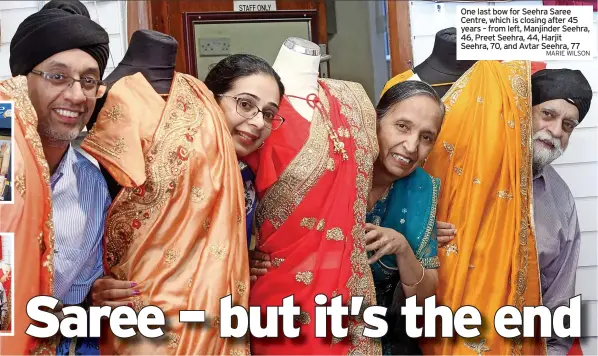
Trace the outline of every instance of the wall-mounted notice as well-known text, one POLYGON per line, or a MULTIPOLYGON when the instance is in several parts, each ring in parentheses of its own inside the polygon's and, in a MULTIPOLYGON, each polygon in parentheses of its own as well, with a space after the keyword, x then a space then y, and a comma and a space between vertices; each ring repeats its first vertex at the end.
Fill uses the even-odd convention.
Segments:
POLYGON ((530 60, 535 61, 558 60, 591 60, 597 55, 596 40, 596 35, 593 24, 593 11, 592 6, 505 6, 498 7, 481 6, 457 6, 457 60, 530 60))
POLYGON ((276 0, 234 0, 234 11, 241 12, 250 12, 271 11, 276 11, 276 0))

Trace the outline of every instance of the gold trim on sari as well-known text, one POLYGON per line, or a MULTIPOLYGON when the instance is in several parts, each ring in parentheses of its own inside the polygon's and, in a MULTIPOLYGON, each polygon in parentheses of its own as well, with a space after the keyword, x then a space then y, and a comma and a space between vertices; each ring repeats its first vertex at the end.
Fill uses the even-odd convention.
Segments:
POLYGON ((121 340, 110 334, 102 342, 102 352, 117 352, 121 354, 214 354, 245 353, 247 346, 244 340, 220 338, 218 329, 179 323, 179 310, 205 310, 208 321, 218 319, 221 298, 232 294, 233 304, 247 308, 249 279, 243 186, 233 144, 224 116, 209 90, 198 79, 176 72, 168 100, 161 98, 141 74, 123 78, 113 86, 91 134, 81 146, 107 168, 123 188, 114 201, 108 213, 105 235, 105 269, 118 279, 135 281, 140 294, 129 300, 137 311, 148 305, 158 306, 164 311, 168 326, 164 337, 157 340, 121 340))
POLYGON ((55 354, 58 341, 57 337, 46 339, 35 339, 25 334, 29 319, 25 308, 31 298, 41 295, 54 295, 54 234, 52 218, 52 207, 49 169, 37 129, 37 116, 29 96, 26 76, 19 76, 0 82, 0 99, 14 101, 14 159, 13 168, 16 179, 16 190, 14 196, 14 204, 0 205, 0 231, 14 232, 14 264, 13 271, 17 271, 19 279, 15 280, 12 298, 14 305, 13 321, 17 320, 21 322, 13 323, 14 337, 0 337, 0 354, 55 354))
MULTIPOLYGON (((425 168, 430 174, 441 179, 443 187, 439 201, 437 220, 454 223, 459 231, 457 237, 444 247, 446 253, 439 253, 441 264, 439 271, 438 303, 456 309, 462 305, 473 305, 481 312, 484 320, 491 320, 498 309, 505 305, 512 305, 522 310, 524 306, 541 306, 541 294, 538 259, 532 222, 532 161, 531 72, 530 63, 525 61, 502 62, 490 61, 479 61, 462 76, 443 97, 446 108, 446 117, 436 145, 427 160, 425 168)), ((438 338, 434 340, 426 339, 421 341, 423 353, 436 354, 459 354, 469 352, 482 344, 485 352, 504 354, 545 354, 545 342, 540 339, 506 339, 499 336, 490 323, 484 324, 480 338, 472 340, 438 338)))
MULTIPOLYGON (((308 312, 301 319, 308 320, 316 294, 324 293, 330 298, 340 294, 346 302, 352 296, 364 296, 363 307, 376 304, 374 284, 365 249, 364 230, 367 197, 370 189, 373 163, 378 153, 375 111, 361 84, 329 79, 320 80, 318 99, 309 128, 294 134, 308 136, 302 146, 288 145, 282 132, 273 133, 259 155, 277 155, 287 148, 287 153, 275 172, 277 179, 268 187, 256 213, 258 234, 255 248, 271 254, 275 267, 257 281, 252 290, 251 305, 270 306, 280 302, 280 293, 295 294, 295 303, 308 312), (334 212, 329 207, 334 202, 340 205, 334 212), (288 153, 291 146, 297 153, 288 153), (326 256, 333 256, 339 261, 334 261, 326 256)), ((303 330, 304 341, 281 340, 276 345, 254 338, 252 346, 255 353, 304 353, 308 350, 329 350, 334 353, 343 352, 368 355, 381 353, 380 341, 362 336, 365 325, 362 316, 349 318, 349 335, 346 339, 312 340, 313 330, 303 330)), ((284 130, 292 130, 304 126, 293 120, 284 130)), ((281 111, 293 109, 287 101, 281 105, 281 111)), ((290 113, 294 120, 301 120, 296 112, 290 113)), ((262 184, 258 174, 257 185, 262 184)), ((303 143, 303 138, 295 138, 303 143)))

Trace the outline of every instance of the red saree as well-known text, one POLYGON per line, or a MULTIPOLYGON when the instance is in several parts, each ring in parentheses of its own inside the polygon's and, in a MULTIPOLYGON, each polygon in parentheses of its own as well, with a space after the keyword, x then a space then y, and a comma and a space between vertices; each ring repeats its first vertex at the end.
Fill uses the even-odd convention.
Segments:
POLYGON ((346 306, 351 296, 364 296, 364 304, 375 305, 375 294, 371 272, 364 247, 364 228, 367 197, 371 183, 372 165, 378 154, 375 112, 367 95, 359 84, 334 80, 322 80, 311 124, 302 118, 285 99, 279 112, 288 121, 278 130, 274 131, 261 149, 246 161, 256 173, 256 185, 260 199, 256 216, 256 249, 270 254, 274 267, 257 280, 250 293, 250 306, 282 306, 282 299, 293 294, 295 305, 300 307, 302 313, 295 322, 301 329, 298 339, 287 338, 280 332, 278 338, 251 339, 252 354, 345 354, 350 353, 381 354, 379 341, 362 336, 364 325, 362 318, 350 318, 348 337, 342 339, 332 338, 329 325, 327 338, 315 338, 315 295, 325 294, 329 299, 340 294, 346 306))

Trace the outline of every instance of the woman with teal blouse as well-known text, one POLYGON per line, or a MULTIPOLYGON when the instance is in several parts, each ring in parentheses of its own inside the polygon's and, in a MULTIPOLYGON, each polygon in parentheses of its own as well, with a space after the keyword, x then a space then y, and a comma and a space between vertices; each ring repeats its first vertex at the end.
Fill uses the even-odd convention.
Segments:
POLYGON ((438 281, 437 269, 439 265, 437 254, 436 225, 436 208, 440 185, 439 180, 427 174, 421 166, 432 149, 439 133, 444 115, 444 105, 432 87, 420 81, 406 81, 397 84, 386 91, 377 104, 379 156, 374 166, 372 187, 368 200, 368 212, 366 218, 366 247, 374 279, 378 305, 388 308, 387 317, 389 332, 382 340, 383 354, 421 354, 416 340, 408 338, 404 331, 404 321, 398 309, 405 299, 415 295, 419 305, 426 298, 434 295, 438 281))
MULTIPOLYGON (((399 308, 406 298, 417 295, 418 305, 426 298, 434 295, 438 281, 437 270, 438 266, 436 231, 436 207, 440 186, 439 180, 429 175, 420 167, 432 149, 439 133, 444 113, 444 105, 432 87, 420 81, 406 81, 395 85, 386 91, 377 105, 377 135, 379 147, 379 156, 373 168, 372 188, 368 197, 368 212, 366 218, 366 247, 373 274, 378 305, 388 308, 386 316, 389 331, 382 341, 384 354, 421 354, 417 339, 410 339, 405 332, 405 323, 399 308)), ((251 269, 252 279, 265 274, 272 265, 269 255, 253 250, 251 257, 251 269)))

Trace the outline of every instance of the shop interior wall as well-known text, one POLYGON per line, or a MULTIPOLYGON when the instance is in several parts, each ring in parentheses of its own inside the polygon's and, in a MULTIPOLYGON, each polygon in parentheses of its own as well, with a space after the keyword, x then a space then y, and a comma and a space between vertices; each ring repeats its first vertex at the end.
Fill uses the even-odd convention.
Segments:
POLYGON ((377 101, 380 93, 389 77, 389 73, 386 61, 384 33, 385 27, 385 20, 382 16, 383 1, 375 0, 367 1, 335 1, 337 33, 329 37, 329 52, 331 56, 330 65, 331 78, 361 83, 374 105, 377 101))

